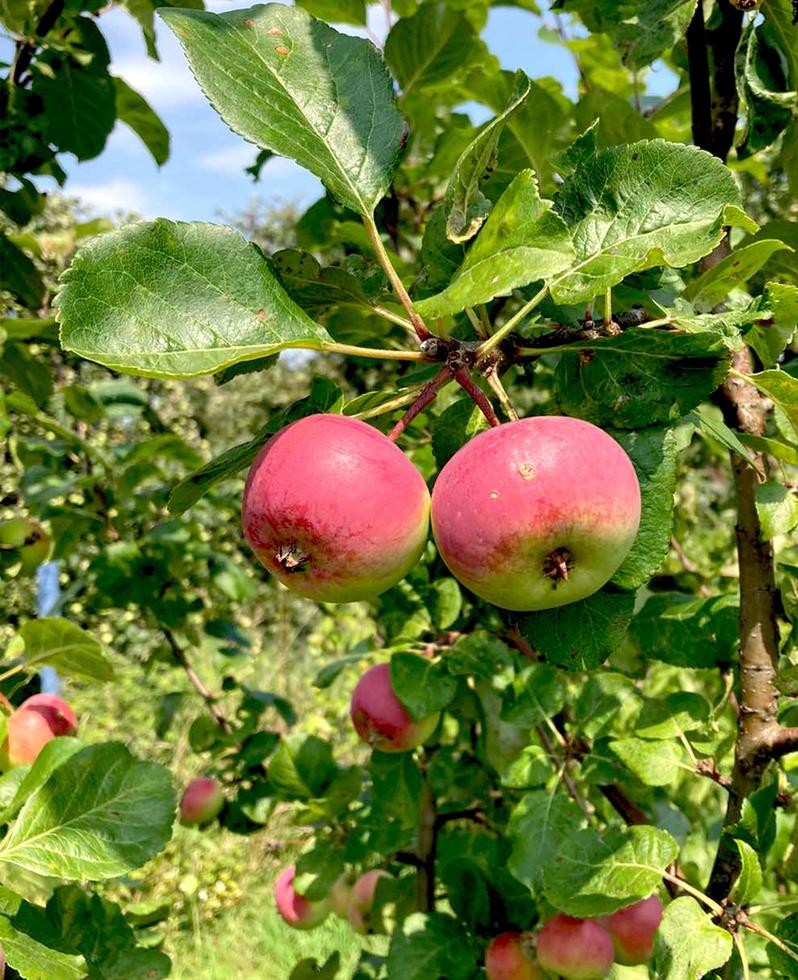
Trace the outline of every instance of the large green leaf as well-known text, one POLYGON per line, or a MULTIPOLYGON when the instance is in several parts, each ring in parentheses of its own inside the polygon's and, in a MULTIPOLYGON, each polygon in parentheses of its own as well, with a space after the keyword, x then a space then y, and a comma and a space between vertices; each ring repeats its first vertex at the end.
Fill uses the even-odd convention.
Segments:
POLYGON ((577 806, 564 789, 560 788, 553 793, 542 790, 527 794, 513 810, 508 827, 508 836, 514 846, 507 865, 513 875, 530 888, 537 889, 541 884, 545 865, 561 851, 563 842, 580 822, 581 814, 577 806))
POLYGON ((173 9, 159 11, 180 40, 199 83, 214 108, 232 129, 262 148, 293 159, 317 175, 341 202, 363 215, 369 215, 390 185, 401 145, 403 121, 395 105, 391 80, 374 46, 364 39, 343 35, 299 9, 274 3, 221 14, 173 9))
POLYGON ((635 8, 633 13, 627 15, 615 28, 614 39, 622 55, 624 63, 633 70, 647 66, 684 37, 695 9, 697 0, 638 0, 630 5, 635 8))
POLYGON ((426 914, 417 912, 406 917, 393 934, 387 960, 388 975, 394 980, 429 980, 433 977, 444 977, 448 980, 467 980, 475 974, 479 952, 479 945, 468 933, 463 924, 452 916, 439 913, 426 914))
POLYGON ((20 659, 26 666, 36 668, 45 665, 51 666, 65 674, 93 681, 108 681, 114 679, 114 670, 104 651, 101 643, 89 633, 65 619, 54 617, 42 617, 23 624, 18 633, 24 643, 24 653, 20 653, 20 659))
POLYGON ((139 867, 163 848, 170 838, 176 801, 170 775, 162 766, 136 760, 124 745, 117 743, 106 743, 82 749, 57 767, 25 803, 9 833, 0 844, 0 862, 37 874, 71 880, 95 880, 119 876, 139 867))
POLYGON ((610 829, 602 837, 593 830, 575 831, 563 840, 556 856, 547 862, 543 875, 545 892, 551 903, 568 915, 582 918, 611 913, 651 894, 656 889, 667 866, 676 858, 679 849, 675 840, 667 832, 648 826, 635 826, 622 830, 610 829))
POLYGON ((396 695, 414 719, 424 719, 442 710, 451 702, 457 692, 457 682, 447 670, 446 660, 433 661, 415 654, 399 652, 393 655, 390 664, 391 683, 396 695))
POLYGON ((419 302, 416 307, 422 316, 434 317, 461 312, 465 307, 487 302, 497 296, 509 294, 513 289, 547 277, 569 266, 575 256, 569 233, 562 220, 551 208, 550 202, 541 200, 535 176, 530 169, 520 173, 499 199, 475 242, 468 251, 463 263, 455 274, 451 284, 442 293, 419 302))
POLYGON ((128 373, 152 377, 183 378, 216 372, 227 366, 266 356, 288 347, 319 349, 332 338, 288 297, 258 249, 229 228, 203 223, 188 224, 161 219, 135 224, 85 243, 64 275, 56 303, 63 347, 89 359, 128 373))
POLYGON ((709 916, 693 898, 686 896, 675 899, 667 906, 660 926, 655 937, 655 974, 663 980, 683 980, 687 978, 706 976, 710 971, 721 968, 732 954, 732 938, 729 932, 713 924, 709 916))
POLYGON ((798 379, 783 371, 777 370, 769 370, 750 375, 747 379, 784 411, 797 435, 798 435, 798 379))
POLYGON ((116 113, 119 119, 130 127, 140 138, 158 165, 163 165, 169 157, 170 141, 169 133, 160 118, 142 96, 128 85, 122 78, 114 77, 116 105, 116 113))
POLYGON ((777 239, 761 239, 736 249, 705 271, 700 277, 688 284, 684 296, 690 299, 696 309, 709 311, 727 296, 730 291, 746 282, 765 265, 775 252, 786 250, 792 251, 786 243, 777 239))
POLYGON ((84 957, 67 954, 44 943, 45 936, 35 937, 17 926, 4 914, 0 914, 0 943, 7 964, 15 969, 26 980, 82 980, 87 974, 84 957))
POLYGON ((51 773, 84 746, 78 739, 70 737, 56 737, 46 744, 30 767, 16 767, 2 778, 7 779, 18 772, 20 776, 13 795, 3 800, 0 812, 0 823, 6 824, 14 817, 30 795, 47 781, 51 773))
POLYGON ((739 212, 740 196, 731 172, 714 156, 697 148, 657 139, 603 149, 585 160, 565 182, 554 205, 571 229, 578 258, 572 269, 550 281, 552 295, 558 303, 573 303, 590 300, 634 272, 660 265, 680 267, 696 262, 721 242, 728 224, 743 222, 750 231, 754 225, 739 212))
POLYGON ((651 596, 632 622, 629 634, 636 643, 643 658, 663 660, 676 666, 700 668, 709 668, 721 663, 732 663, 738 643, 737 626, 738 613, 736 596, 729 594, 707 598, 688 596, 681 593, 656 593, 651 596))
POLYGON ((504 126, 523 104, 530 93, 530 82, 523 72, 517 72, 505 109, 483 127, 465 149, 456 162, 446 190, 443 207, 446 218, 446 235, 451 242, 462 243, 472 238, 484 222, 489 204, 480 193, 480 183, 495 167, 499 139, 504 126))
POLYGON ((297 0, 296 5, 303 8, 315 17, 328 21, 354 24, 366 26, 366 7, 365 0, 297 0))

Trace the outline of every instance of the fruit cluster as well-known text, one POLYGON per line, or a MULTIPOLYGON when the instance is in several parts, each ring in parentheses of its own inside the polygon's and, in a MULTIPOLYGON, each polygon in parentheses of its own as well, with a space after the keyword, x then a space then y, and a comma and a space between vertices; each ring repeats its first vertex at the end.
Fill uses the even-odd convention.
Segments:
POLYGON ((653 954, 655 933, 662 919, 662 903, 655 894, 608 916, 584 920, 557 913, 546 921, 536 935, 523 932, 506 932, 494 938, 487 948, 485 962, 486 980, 542 980, 551 975, 569 980, 602 980, 608 976, 615 962, 629 966, 645 964, 653 954))
POLYGON ((242 525, 246 538, 261 563, 291 590, 318 601, 347 602, 371 598, 394 586, 415 566, 425 547, 431 515, 433 535, 441 557, 458 580, 478 596, 507 610, 532 611, 556 607, 587 597, 607 582, 623 562, 636 536, 640 519, 640 490, 633 465, 620 445, 601 429, 579 419, 551 416, 531 417, 498 426, 471 438, 440 470, 431 498, 422 476, 392 441, 368 424, 345 416, 318 414, 299 419, 268 440, 249 471, 243 498, 242 525))

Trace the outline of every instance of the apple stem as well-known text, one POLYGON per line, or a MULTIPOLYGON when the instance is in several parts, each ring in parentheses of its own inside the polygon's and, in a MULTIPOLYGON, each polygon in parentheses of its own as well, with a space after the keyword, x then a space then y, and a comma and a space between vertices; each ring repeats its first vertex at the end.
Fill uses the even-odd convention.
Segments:
POLYGON ((501 423, 488 399, 478 386, 474 383, 465 367, 460 367, 455 370, 453 375, 458 384, 465 390, 482 412, 491 427, 499 426, 501 423))
POLYGON ((451 370, 447 364, 440 369, 430 382, 423 387, 415 400, 402 417, 390 431, 387 437, 394 443, 410 423, 422 410, 434 400, 440 388, 451 379, 451 370))
POLYGON ((519 416, 495 368, 484 374, 489 385, 495 394, 503 410, 508 418, 512 421, 517 421, 519 416))

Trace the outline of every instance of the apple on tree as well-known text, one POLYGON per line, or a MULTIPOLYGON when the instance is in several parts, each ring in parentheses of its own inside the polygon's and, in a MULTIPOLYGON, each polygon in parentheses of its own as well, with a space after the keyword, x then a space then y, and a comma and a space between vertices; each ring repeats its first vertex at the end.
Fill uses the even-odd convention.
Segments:
POLYGON ((201 826, 209 823, 217 817, 224 805, 225 800, 222 788, 218 781, 209 777, 191 779, 181 798, 179 806, 179 814, 181 822, 185 825, 192 825, 201 826))
POLYGON ((485 970, 488 980, 544 980, 544 973, 535 960, 535 947, 533 934, 518 932, 505 932, 492 939, 487 948, 485 958, 485 970))
POLYGON ((275 883, 274 892, 277 911, 285 922, 290 926, 297 929, 310 929, 320 924, 326 917, 329 911, 329 905, 327 900, 313 902, 296 892, 293 886, 296 870, 293 865, 284 869, 278 876, 275 883))
POLYGON ((372 426, 355 419, 330 413, 307 416, 285 427, 265 444, 249 471, 243 496, 242 525, 246 538, 261 563, 291 590, 318 601, 349 602, 372 598, 397 584, 419 560, 428 536, 429 494, 423 477, 396 445, 372 426))
POLYGON ((595 921, 590 919, 583 920, 570 917, 562 913, 556 913, 542 927, 537 938, 537 950, 538 960, 543 969, 568 980, 603 980, 611 971, 614 959, 613 943, 608 931, 595 921))
POLYGON ((391 681, 389 663, 381 663, 372 667, 363 674, 353 692, 350 709, 351 719, 359 737, 373 749, 389 753, 409 751, 417 747, 429 738, 437 726, 440 717, 439 713, 415 722, 396 696, 391 681))
POLYGON ((365 934, 374 930, 375 926, 372 914, 377 888, 381 879, 391 879, 391 874, 378 868, 363 873, 354 883, 351 888, 347 911, 347 919, 356 933, 365 934))
POLYGON ((616 961, 623 965, 638 965, 647 962, 653 955, 655 934, 662 920, 663 904, 655 894, 647 898, 598 920, 608 931, 614 944, 616 961))
POLYGON ((590 423, 571 417, 542 416, 521 419, 488 430, 472 438, 446 463, 436 481, 432 496, 432 529, 441 557, 458 580, 480 597, 497 606, 514 611, 534 611, 557 607, 588 597, 608 581, 626 557, 637 534, 641 510, 640 490, 634 467, 621 446, 605 432, 590 423))
POLYGON ((27 699, 8 717, 6 737, 0 750, 0 766, 5 770, 18 765, 29 765, 33 763, 46 744, 55 737, 71 735, 77 731, 77 719, 69 704, 55 694, 36 694, 27 699))
POLYGON ((328 901, 331 912, 335 915, 340 918, 346 919, 348 911, 352 882, 348 873, 343 873, 335 882, 332 887, 328 896, 328 901))
POLYGON ((30 518, 19 517, 0 522, 0 563, 19 564, 21 573, 30 576, 40 564, 48 560, 52 551, 52 541, 46 530, 36 521, 30 518))

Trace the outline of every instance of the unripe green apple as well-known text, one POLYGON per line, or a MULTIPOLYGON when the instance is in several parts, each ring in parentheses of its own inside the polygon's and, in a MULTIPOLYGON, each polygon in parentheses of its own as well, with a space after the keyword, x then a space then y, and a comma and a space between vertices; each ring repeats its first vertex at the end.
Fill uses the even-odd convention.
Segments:
POLYGON ((647 962, 653 954, 655 934, 662 920, 663 904, 655 894, 647 898, 598 920, 610 934, 614 944, 617 962, 626 965, 638 965, 647 962))
POLYGON ((613 576, 630 550, 638 531, 641 509, 640 490, 634 467, 622 447, 598 427, 576 418, 547 416, 526 418, 495 427, 472 438, 444 466, 434 486, 432 497, 432 528, 439 553, 456 578, 478 596, 499 607, 516 611, 542 610, 562 606, 593 594, 613 576))
POLYGON ((603 980, 611 971, 614 958, 613 942, 607 930, 593 920, 580 920, 558 912, 544 924, 537 937, 537 950, 538 960, 543 969, 568 980, 603 980))
POLYGON ((354 883, 351 889, 347 912, 347 917, 353 929, 360 934, 365 934, 373 930, 372 913, 376 891, 381 878, 392 878, 385 870, 375 869, 364 873, 354 883))
POLYGON ((274 893, 277 910, 284 921, 293 928, 300 929, 311 929, 320 924, 326 917, 329 911, 328 901, 324 900, 317 902, 312 902, 296 892, 293 886, 296 871, 295 866, 289 866, 282 871, 275 882, 274 893))
POLYGON ((535 948, 533 936, 529 933, 507 932, 495 937, 487 947, 485 958, 485 969, 488 980, 544 980, 544 973, 535 960, 535 948))
POLYGON ((291 590, 317 601, 348 602, 373 598, 398 583, 418 562, 428 537, 429 494, 423 477, 404 454, 382 433, 362 421, 340 415, 320 414, 300 419, 280 431, 266 443, 250 469, 243 496, 242 525, 245 536, 260 562, 291 590))
POLYGON ((49 559, 52 551, 52 542, 46 530, 35 519, 19 517, 0 522, 0 554, 5 562, 20 563, 20 573, 27 575, 33 574, 38 566, 49 559))
POLYGON ((433 733, 440 717, 438 713, 415 722, 393 692, 390 674, 390 664, 380 663, 369 669, 360 679, 352 695, 350 713, 353 724, 360 738, 375 750, 389 753, 409 751, 421 744, 433 733))
POLYGON ((204 825, 214 820, 218 815, 224 805, 225 800, 221 785, 213 778, 204 777, 191 780, 183 793, 179 807, 180 821, 185 825, 204 825))

